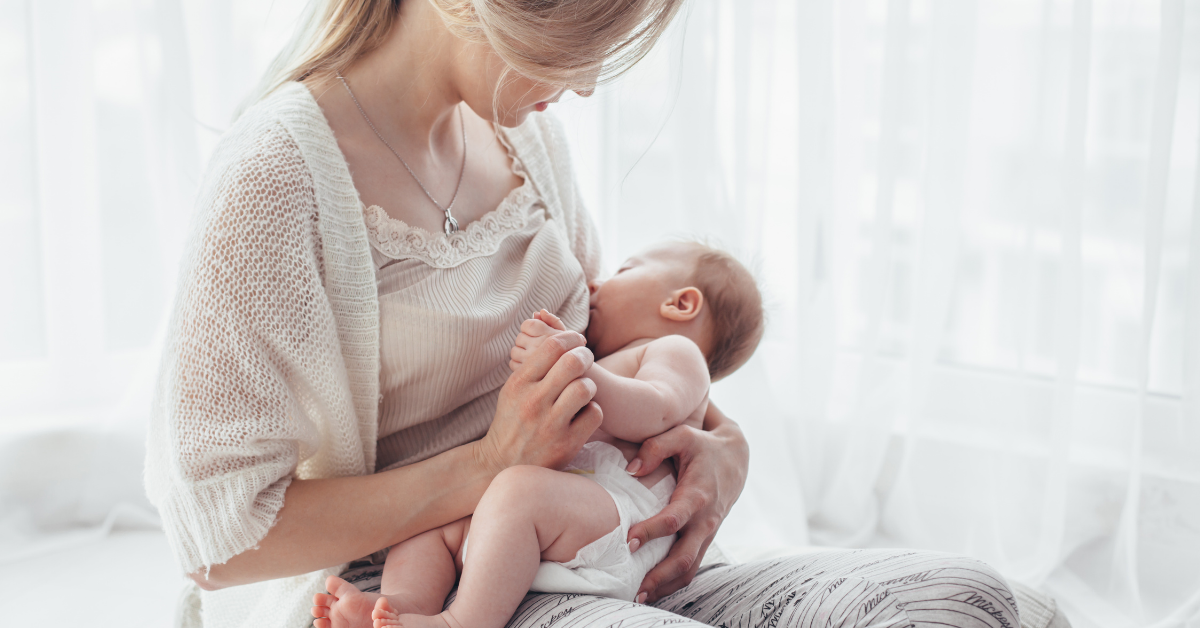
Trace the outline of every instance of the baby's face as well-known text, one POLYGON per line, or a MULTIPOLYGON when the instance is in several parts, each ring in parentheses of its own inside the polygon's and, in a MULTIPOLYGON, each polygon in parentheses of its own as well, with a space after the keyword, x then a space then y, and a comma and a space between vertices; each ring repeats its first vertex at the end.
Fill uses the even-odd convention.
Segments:
POLYGON ((662 333, 662 316, 659 309, 670 299, 674 290, 689 286, 699 249, 695 245, 684 243, 670 243, 656 246, 626 260, 614 276, 604 281, 590 282, 590 316, 586 334, 588 345, 599 357, 607 356, 636 340, 659 337, 662 333))

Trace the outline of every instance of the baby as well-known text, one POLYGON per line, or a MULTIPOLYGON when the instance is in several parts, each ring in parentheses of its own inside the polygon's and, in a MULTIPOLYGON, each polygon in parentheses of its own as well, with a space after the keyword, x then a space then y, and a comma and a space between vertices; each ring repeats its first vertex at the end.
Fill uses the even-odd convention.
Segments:
MULTIPOLYGON (((371 614, 374 627, 503 628, 529 590, 600 595, 632 601, 646 573, 667 555, 674 537, 654 539, 641 548, 625 542, 630 526, 657 514, 668 502, 675 485, 675 466, 668 460, 643 478, 632 477, 625 469, 643 441, 682 424, 701 429, 707 407, 709 383, 738 369, 751 356, 763 332, 763 304, 752 275, 731 256, 698 243, 661 244, 627 260, 610 280, 590 284, 591 308, 586 338, 597 360, 585 375, 595 384, 594 400, 603 411, 603 423, 568 466, 560 471, 531 466, 512 467, 496 475, 472 515, 392 546, 383 571, 381 593, 371 614), (441 607, 460 573, 458 596, 444 612, 441 607)), ((510 355, 514 371, 548 337, 565 329, 559 318, 543 310, 524 322, 510 355)), ((321 593, 315 597, 314 617, 328 618, 338 599, 321 593)), ((345 584, 331 577, 330 592, 345 584)), ((330 620, 318 619, 317 627, 328 628, 330 620)))

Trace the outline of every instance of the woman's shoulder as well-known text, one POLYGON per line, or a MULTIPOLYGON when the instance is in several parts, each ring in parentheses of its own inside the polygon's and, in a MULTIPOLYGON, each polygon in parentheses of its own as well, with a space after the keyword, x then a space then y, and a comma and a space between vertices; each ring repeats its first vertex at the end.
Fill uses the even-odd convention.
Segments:
POLYGON ((318 241, 313 228, 319 217, 313 160, 303 148, 304 141, 293 130, 309 117, 303 98, 307 92, 300 84, 289 84, 244 111, 222 137, 210 157, 196 197, 196 220, 200 221, 194 229, 194 236, 210 245, 235 250, 244 241, 278 241, 279 246, 295 246, 301 238, 312 247, 318 241))
POLYGON ((522 124, 508 131, 508 135, 514 140, 523 144, 528 148, 544 153, 544 157, 553 164, 569 166, 569 148, 564 127, 560 119, 551 112, 531 113, 522 124))
POLYGON ((598 276, 600 247, 597 230, 583 204, 581 192, 575 174, 565 127, 557 117, 548 111, 530 115, 521 125, 507 131, 511 142, 532 178, 552 217, 563 220, 570 246, 584 268, 586 278, 590 280, 598 276))
POLYGON ((556 207, 570 206, 576 193, 576 179, 564 128, 558 118, 549 112, 531 114, 520 126, 506 130, 506 134, 545 200, 556 207))
POLYGON ((337 199, 355 197, 340 150, 318 104, 303 84, 291 81, 245 110, 223 136, 210 158, 200 196, 202 200, 246 193, 265 194, 276 199, 306 200, 305 204, 315 211, 320 191, 332 191, 337 199))
POLYGON ((243 111, 223 136, 213 156, 214 161, 248 165, 265 164, 302 157, 304 145, 324 140, 326 134, 321 133, 322 127, 328 128, 321 110, 304 85, 291 81, 243 111))

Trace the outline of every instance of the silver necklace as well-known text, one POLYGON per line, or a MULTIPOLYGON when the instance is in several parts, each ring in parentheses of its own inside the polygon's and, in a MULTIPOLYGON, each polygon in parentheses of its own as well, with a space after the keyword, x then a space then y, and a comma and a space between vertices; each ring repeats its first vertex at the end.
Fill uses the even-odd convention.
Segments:
POLYGON ((414 172, 380 133, 373 124, 361 106, 344 77, 338 76, 365 121, 375 134, 400 162, 432 203, 445 214, 444 231, 448 236, 459 231, 458 221, 451 215, 451 210, 456 200, 465 170, 465 164, 467 152, 467 138, 465 134, 465 124, 461 110, 459 111, 460 123, 460 130, 463 140, 463 155, 459 178, 449 204, 443 208, 434 198, 422 183, 414 172))

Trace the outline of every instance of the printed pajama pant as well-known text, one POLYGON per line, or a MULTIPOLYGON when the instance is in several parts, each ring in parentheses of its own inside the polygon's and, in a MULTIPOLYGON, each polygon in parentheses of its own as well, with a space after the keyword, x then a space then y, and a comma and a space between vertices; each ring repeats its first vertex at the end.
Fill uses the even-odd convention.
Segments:
MULTIPOLYGON (((1005 581, 993 569, 980 561, 952 554, 906 550, 832 550, 737 565, 713 565, 702 568, 690 585, 650 606, 589 595, 529 593, 506 628, 649 628, 661 626, 742 628, 1019 628, 1016 602, 1005 581)), ((382 565, 354 567, 342 576, 363 590, 378 590, 382 565)))

